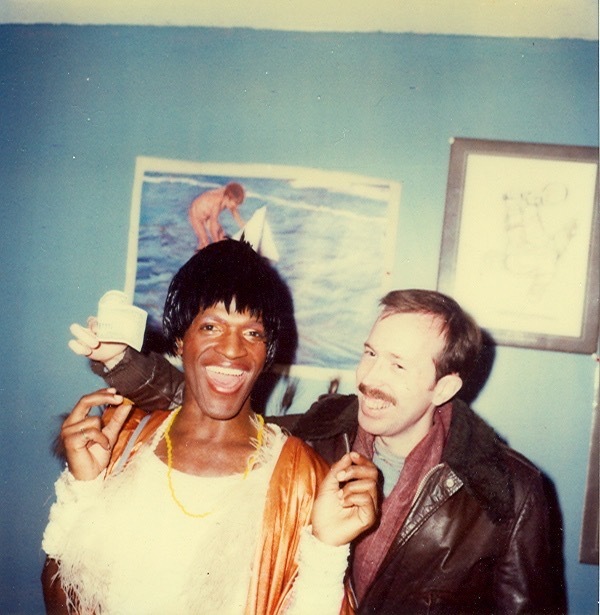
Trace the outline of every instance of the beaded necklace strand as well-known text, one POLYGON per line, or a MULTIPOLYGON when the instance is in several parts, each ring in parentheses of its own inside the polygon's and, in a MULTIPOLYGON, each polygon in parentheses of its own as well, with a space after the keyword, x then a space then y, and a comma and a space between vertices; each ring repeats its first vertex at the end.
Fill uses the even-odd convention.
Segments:
MULTIPOLYGON (((202 513, 194 513, 189 511, 179 499, 176 495, 172 479, 173 461, 173 447, 170 435, 170 431, 173 423, 177 415, 181 409, 181 405, 177 409, 172 412, 166 429, 164 435, 167 451, 167 481, 171 497, 175 503, 185 515, 194 518, 205 518, 214 511, 209 511, 202 513)), ((241 480, 245 480, 255 464, 264 442, 265 423, 262 415, 255 415, 258 421, 259 425, 256 439, 254 443, 255 450, 249 457, 241 480)))

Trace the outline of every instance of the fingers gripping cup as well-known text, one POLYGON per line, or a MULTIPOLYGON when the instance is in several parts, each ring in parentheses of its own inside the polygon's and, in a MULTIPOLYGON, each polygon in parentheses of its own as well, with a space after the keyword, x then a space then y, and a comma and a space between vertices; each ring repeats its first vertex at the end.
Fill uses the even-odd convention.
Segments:
POLYGON ((142 348, 147 317, 147 313, 142 309, 132 304, 127 295, 123 291, 111 290, 104 294, 101 298, 98 305, 98 325, 97 336, 100 341, 125 343, 138 351, 142 348))

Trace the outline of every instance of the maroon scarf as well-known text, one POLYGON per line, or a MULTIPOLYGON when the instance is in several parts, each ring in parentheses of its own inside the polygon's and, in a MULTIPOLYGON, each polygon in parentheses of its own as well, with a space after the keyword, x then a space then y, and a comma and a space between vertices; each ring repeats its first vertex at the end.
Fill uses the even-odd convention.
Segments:
MULTIPOLYGON (((354 587, 359 604, 367 590, 373 581, 379 568, 393 541, 406 519, 418 487, 420 483, 430 469, 439 464, 447 434, 449 430, 452 413, 452 404, 449 402, 436 410, 432 428, 410 453, 406 459, 398 481, 390 494, 382 503, 380 523, 376 530, 359 539, 356 543, 353 568, 354 587)), ((359 426, 353 449, 370 459, 373 459, 374 436, 367 433, 359 426)))

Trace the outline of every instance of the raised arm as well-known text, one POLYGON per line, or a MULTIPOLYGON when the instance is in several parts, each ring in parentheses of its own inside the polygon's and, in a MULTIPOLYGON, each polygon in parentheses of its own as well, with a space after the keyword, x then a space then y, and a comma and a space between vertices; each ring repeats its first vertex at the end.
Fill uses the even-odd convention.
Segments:
POLYGON ((357 453, 353 452, 345 455, 333 465, 320 485, 311 516, 312 528, 301 535, 298 557, 298 573, 285 611, 285 615, 301 615, 311 613, 338 615, 352 612, 348 594, 345 600, 344 581, 350 542, 373 525, 377 518, 378 505, 377 494, 377 469, 372 462, 357 453))
POLYGON ((104 364, 92 361, 91 367, 92 371, 104 379, 108 385, 116 389, 123 395, 133 401, 136 406, 146 411, 172 409, 182 404, 184 378, 183 373, 161 355, 153 352, 146 354, 138 352, 127 346, 123 358, 111 369, 107 369, 104 364))
MULTIPOLYGON (((64 421, 61 431, 61 438, 68 466, 59 480, 63 480, 63 497, 68 491, 64 484, 92 484, 104 471, 108 465, 113 448, 123 424, 132 407, 112 389, 104 389, 82 397, 64 421), (116 406, 109 420, 103 423, 100 417, 90 415, 90 411, 94 406, 108 404, 116 406)), ((68 599, 61 582, 59 559, 50 555, 46 559, 41 575, 41 580, 46 611, 50 615, 62 615, 71 612, 68 607, 68 599)), ((59 552, 57 545, 61 544, 68 533, 68 519, 74 517, 63 514, 62 523, 56 519, 62 516, 55 511, 62 509, 58 502, 53 505, 50 515, 50 522, 44 534, 44 550, 55 555, 59 552)), ((76 495, 67 506, 72 506, 77 499, 76 495)))
POLYGON ((119 393, 132 400, 140 408, 147 411, 162 409, 171 409, 181 404, 183 392, 184 374, 158 353, 141 353, 123 344, 100 342, 95 333, 95 319, 89 318, 87 328, 77 324, 71 326, 72 339, 68 345, 75 353, 90 359, 92 371, 104 379, 108 385, 116 389, 119 393))
POLYGON ((355 451, 344 455, 340 460, 333 464, 320 487, 312 513, 313 534, 322 542, 334 546, 348 544, 375 523, 378 512, 378 501, 377 490, 378 470, 372 462, 355 451))

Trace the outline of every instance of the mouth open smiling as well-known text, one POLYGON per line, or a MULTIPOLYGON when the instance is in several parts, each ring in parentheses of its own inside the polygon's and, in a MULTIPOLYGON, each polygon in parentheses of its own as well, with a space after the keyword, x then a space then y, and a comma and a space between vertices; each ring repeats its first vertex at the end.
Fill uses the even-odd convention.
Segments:
POLYGON ((243 377, 246 372, 242 369, 216 365, 210 365, 205 368, 210 382, 215 389, 220 392, 229 393, 237 389, 243 382, 243 377))
POLYGON ((366 386, 361 383, 358 387, 363 409, 369 412, 375 413, 383 411, 389 407, 395 405, 396 400, 384 392, 378 389, 366 386))

